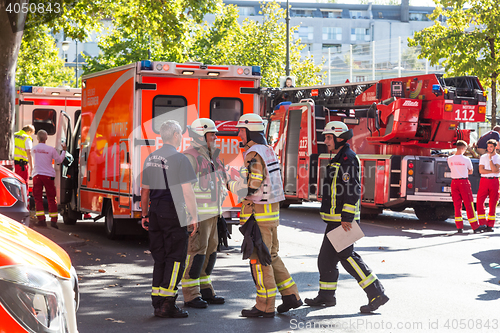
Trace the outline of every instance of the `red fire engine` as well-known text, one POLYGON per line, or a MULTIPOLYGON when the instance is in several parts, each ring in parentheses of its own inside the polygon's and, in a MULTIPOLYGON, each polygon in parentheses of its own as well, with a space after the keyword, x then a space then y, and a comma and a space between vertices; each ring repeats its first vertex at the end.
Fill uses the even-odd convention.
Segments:
MULTIPOLYGON (((61 185, 58 200, 65 224, 75 224, 83 212, 98 214, 95 220, 105 217, 105 231, 110 238, 127 231, 127 224, 137 225, 141 217, 140 198, 141 172, 145 158, 162 144, 159 132, 160 125, 167 119, 176 119, 184 129, 199 117, 213 119, 219 129, 217 145, 221 150, 220 157, 226 165, 238 165, 242 163, 236 126, 237 121, 242 114, 258 112, 260 84, 260 68, 253 66, 218 66, 195 63, 179 63, 143 61, 84 76, 82 80, 82 112, 76 119, 73 131, 71 118, 64 111, 59 124, 61 137, 57 142, 67 142, 69 152, 76 158, 70 166, 62 166, 58 169, 61 185)), ((237 205, 236 197, 229 195, 223 204, 226 218, 236 217, 236 209, 230 210, 237 205)), ((181 151, 189 146, 190 139, 186 130, 181 151)))
MULTIPOLYGON (((350 144, 362 162, 362 214, 380 214, 385 207, 399 212, 411 206, 420 219, 443 220, 453 215, 453 206, 450 193, 451 179, 446 158, 432 153, 440 149, 452 149, 459 138, 469 142, 470 130, 460 128, 460 124, 471 122, 485 122, 486 94, 476 77, 461 77, 445 78, 440 75, 431 74, 426 75, 338 85, 276 89, 264 89, 265 101, 263 107, 269 116, 267 136, 269 144, 273 146, 283 165, 284 188, 286 199, 284 206, 294 203, 321 200, 322 184, 326 167, 332 156, 328 153, 321 133, 326 123, 335 120, 344 122, 355 133, 350 144)), ((471 181, 476 194, 478 183, 477 162, 471 181)))

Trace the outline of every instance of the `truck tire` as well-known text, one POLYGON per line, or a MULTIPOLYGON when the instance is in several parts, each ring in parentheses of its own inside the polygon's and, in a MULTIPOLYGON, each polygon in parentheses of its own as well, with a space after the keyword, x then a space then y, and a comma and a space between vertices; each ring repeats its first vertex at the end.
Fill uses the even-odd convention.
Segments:
POLYGON ((414 211, 419 220, 424 221, 442 222, 449 218, 450 218, 450 214, 447 208, 449 207, 436 207, 430 206, 420 205, 414 207, 414 211))
POLYGON ((110 204, 106 205, 105 222, 105 231, 107 238, 113 240, 118 238, 117 228, 116 221, 113 216, 113 211, 112 206, 113 205, 110 204))
POLYGON ((68 212, 66 212, 62 214, 64 224, 67 225, 75 225, 77 223, 77 219, 73 218, 70 217, 68 212))

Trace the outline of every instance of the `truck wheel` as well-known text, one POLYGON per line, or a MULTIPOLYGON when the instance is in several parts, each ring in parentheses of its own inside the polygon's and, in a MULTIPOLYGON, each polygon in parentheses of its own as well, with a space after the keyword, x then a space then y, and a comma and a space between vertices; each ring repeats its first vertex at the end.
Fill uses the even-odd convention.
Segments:
POLYGON ((117 234, 117 227, 115 222, 116 222, 113 216, 113 212, 111 204, 108 204, 107 207, 105 217, 105 232, 108 239, 116 239, 118 235, 117 234))
POLYGON ((418 218, 419 220, 424 221, 430 221, 437 222, 444 221, 450 217, 446 212, 444 208, 445 207, 439 207, 419 206, 415 206, 414 209, 415 214, 418 218))
POLYGON ((70 217, 68 212, 66 212, 62 214, 64 224, 69 225, 75 225, 77 223, 77 219, 73 218, 70 217))

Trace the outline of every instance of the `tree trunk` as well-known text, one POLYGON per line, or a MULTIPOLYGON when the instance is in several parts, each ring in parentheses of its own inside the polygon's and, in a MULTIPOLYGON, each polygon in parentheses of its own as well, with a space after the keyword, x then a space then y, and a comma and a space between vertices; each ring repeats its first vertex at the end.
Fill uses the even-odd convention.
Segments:
POLYGON ((15 75, 18 52, 20 47, 26 15, 21 13, 17 14, 13 12, 10 13, 6 11, 6 5, 15 2, 7 1, 0 1, 0 121, 0 160, 12 159, 13 143, 13 131, 15 115, 15 75))
POLYGON ((492 76, 492 81, 491 88, 492 92, 491 96, 492 100, 491 117, 491 128, 493 129, 496 125, 497 124, 496 120, 497 100, 496 95, 497 97, 497 88, 496 90, 497 83, 498 73, 493 73, 492 76))

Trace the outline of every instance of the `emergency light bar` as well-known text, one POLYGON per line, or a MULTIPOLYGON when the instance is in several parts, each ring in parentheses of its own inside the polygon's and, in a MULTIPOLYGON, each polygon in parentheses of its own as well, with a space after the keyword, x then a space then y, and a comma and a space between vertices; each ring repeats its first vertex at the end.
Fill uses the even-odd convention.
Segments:
POLYGON ((261 71, 260 66, 239 66, 231 65, 225 66, 207 65, 195 62, 193 63, 184 63, 180 64, 171 62, 166 63, 164 62, 158 62, 147 60, 140 61, 140 71, 152 71, 159 74, 184 75, 204 76, 215 77, 242 77, 261 76, 261 71))

